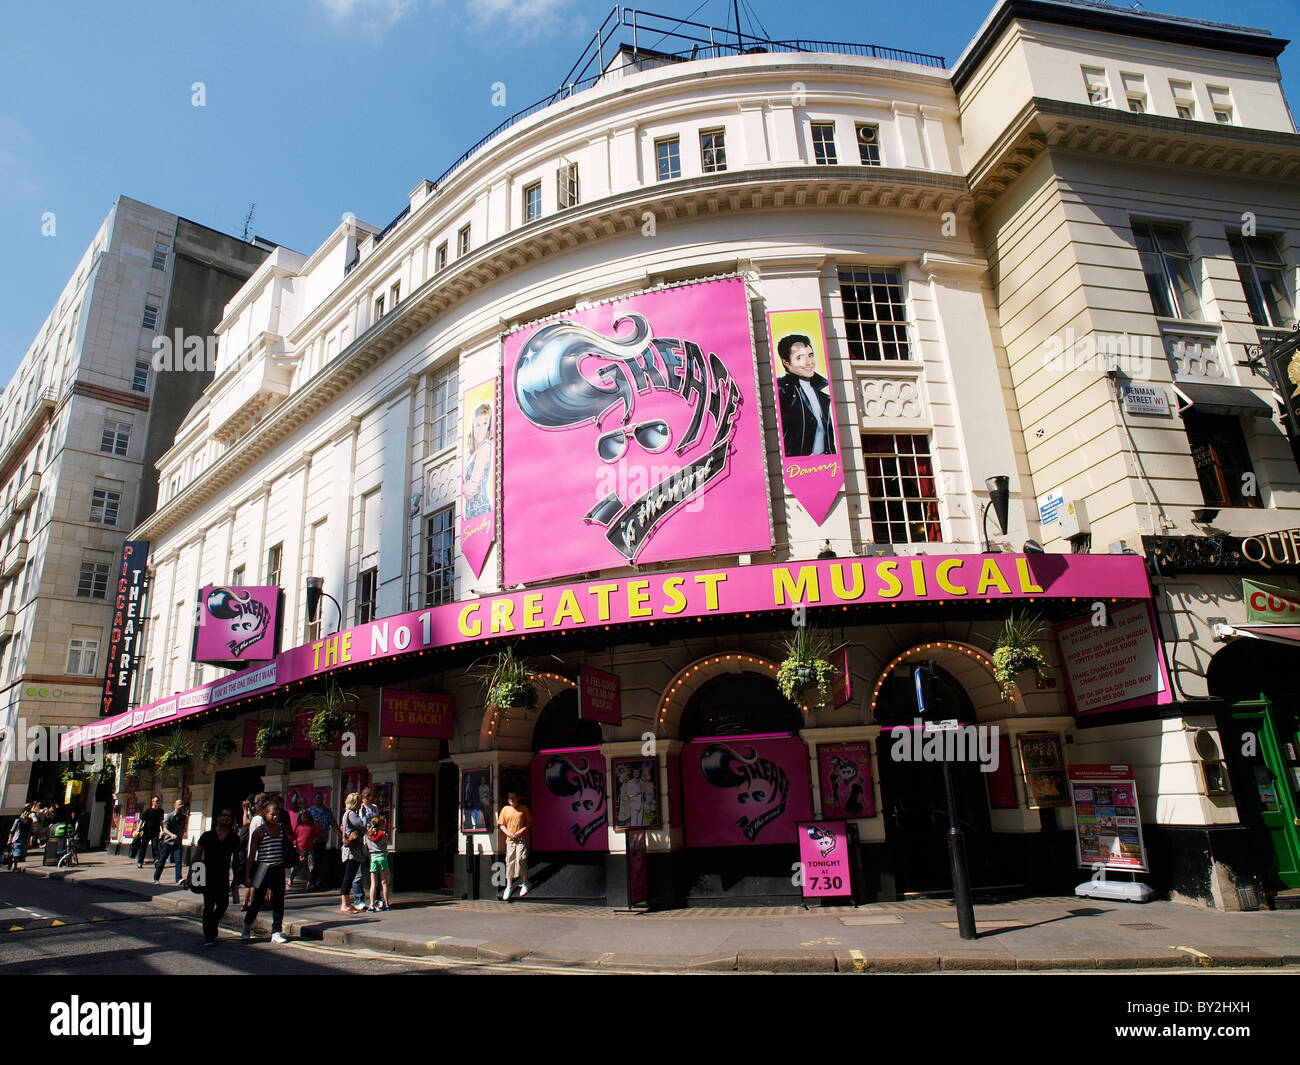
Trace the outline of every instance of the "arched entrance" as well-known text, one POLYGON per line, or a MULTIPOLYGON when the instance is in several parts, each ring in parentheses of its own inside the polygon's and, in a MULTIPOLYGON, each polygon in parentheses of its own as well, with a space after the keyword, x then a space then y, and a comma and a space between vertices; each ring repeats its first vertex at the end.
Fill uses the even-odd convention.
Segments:
POLYGON ((714 676, 692 694, 682 713, 678 728, 679 739, 688 740, 710 736, 720 737, 798 731, 803 727, 801 712, 782 695, 771 675, 744 671, 714 676))

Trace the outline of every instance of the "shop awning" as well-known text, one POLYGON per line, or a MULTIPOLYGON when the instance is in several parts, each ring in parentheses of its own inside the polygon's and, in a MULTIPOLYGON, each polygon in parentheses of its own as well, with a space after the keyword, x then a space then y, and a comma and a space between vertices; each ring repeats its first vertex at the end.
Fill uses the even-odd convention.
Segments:
POLYGON ((1185 383, 1180 381, 1175 383, 1175 391, 1199 413, 1247 417, 1272 418, 1275 412, 1273 407, 1249 389, 1240 386, 1185 383))

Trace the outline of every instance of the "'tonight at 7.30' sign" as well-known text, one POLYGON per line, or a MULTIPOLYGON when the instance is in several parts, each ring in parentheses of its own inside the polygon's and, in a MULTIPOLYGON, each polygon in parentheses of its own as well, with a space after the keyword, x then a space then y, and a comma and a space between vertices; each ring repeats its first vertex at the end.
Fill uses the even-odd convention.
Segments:
POLYGON ((510 635, 577 630, 604 625, 714 617, 791 608, 917 602, 1076 598, 1089 603, 1099 598, 1150 599, 1144 560, 1136 555, 999 554, 839 559, 699 570, 576 583, 457 602, 374 621, 281 653, 272 665, 247 670, 87 728, 105 730, 96 735, 79 728, 62 735, 61 749, 150 725, 349 666, 390 659, 403 654, 510 635))

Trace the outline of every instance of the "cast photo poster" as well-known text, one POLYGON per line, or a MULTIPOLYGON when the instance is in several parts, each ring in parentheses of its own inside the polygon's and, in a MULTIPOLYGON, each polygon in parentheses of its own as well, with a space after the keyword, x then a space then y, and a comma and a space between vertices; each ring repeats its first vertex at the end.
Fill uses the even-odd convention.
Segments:
POLYGON ((656 828, 661 826, 656 774, 657 760, 653 758, 616 758, 612 761, 615 801, 615 831, 622 831, 637 828, 656 828))
POLYGON ((1136 787, 1131 765, 1077 765, 1069 768, 1069 786, 1075 815, 1078 864, 1084 868, 1148 872, 1138 807, 1136 787))
POLYGON ((827 818, 859 818, 876 816, 870 747, 867 742, 856 743, 822 744, 817 749, 821 796, 822 815, 827 818))
POLYGON ((491 831, 494 826, 492 803, 492 768, 490 767, 468 768, 461 771, 461 831, 466 834, 486 833, 491 831))
POLYGON ((1019 740, 1022 764, 1025 771, 1027 804, 1030 809, 1070 806, 1066 774, 1063 766, 1060 737, 1054 733, 1022 734, 1019 740))
POLYGON ((823 320, 819 309, 771 311, 767 316, 773 375, 783 454, 782 475, 789 490, 819 525, 823 522, 844 487, 844 481, 823 320))
POLYGON ((496 469, 497 381, 495 377, 465 391, 461 400, 465 421, 462 444, 461 506, 460 537, 461 551, 476 576, 480 576, 495 536, 495 473, 496 469))

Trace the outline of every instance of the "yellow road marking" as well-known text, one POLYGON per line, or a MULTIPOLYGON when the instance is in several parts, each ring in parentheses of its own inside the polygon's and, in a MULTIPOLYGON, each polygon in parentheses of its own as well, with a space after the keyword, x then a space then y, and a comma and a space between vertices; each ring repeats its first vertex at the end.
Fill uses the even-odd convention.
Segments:
POLYGON ((1202 965, 1210 965, 1213 959, 1208 955, 1194 948, 1186 946, 1174 946, 1169 949, 1173 949, 1186 952, 1196 958, 1197 964, 1202 965))
POLYGON ((23 930, 23 926, 15 924, 11 926, 8 930, 10 932, 23 930))
POLYGON ((866 970, 866 960, 861 951, 851 948, 850 953, 853 960, 854 967, 854 971, 860 973, 866 970))

